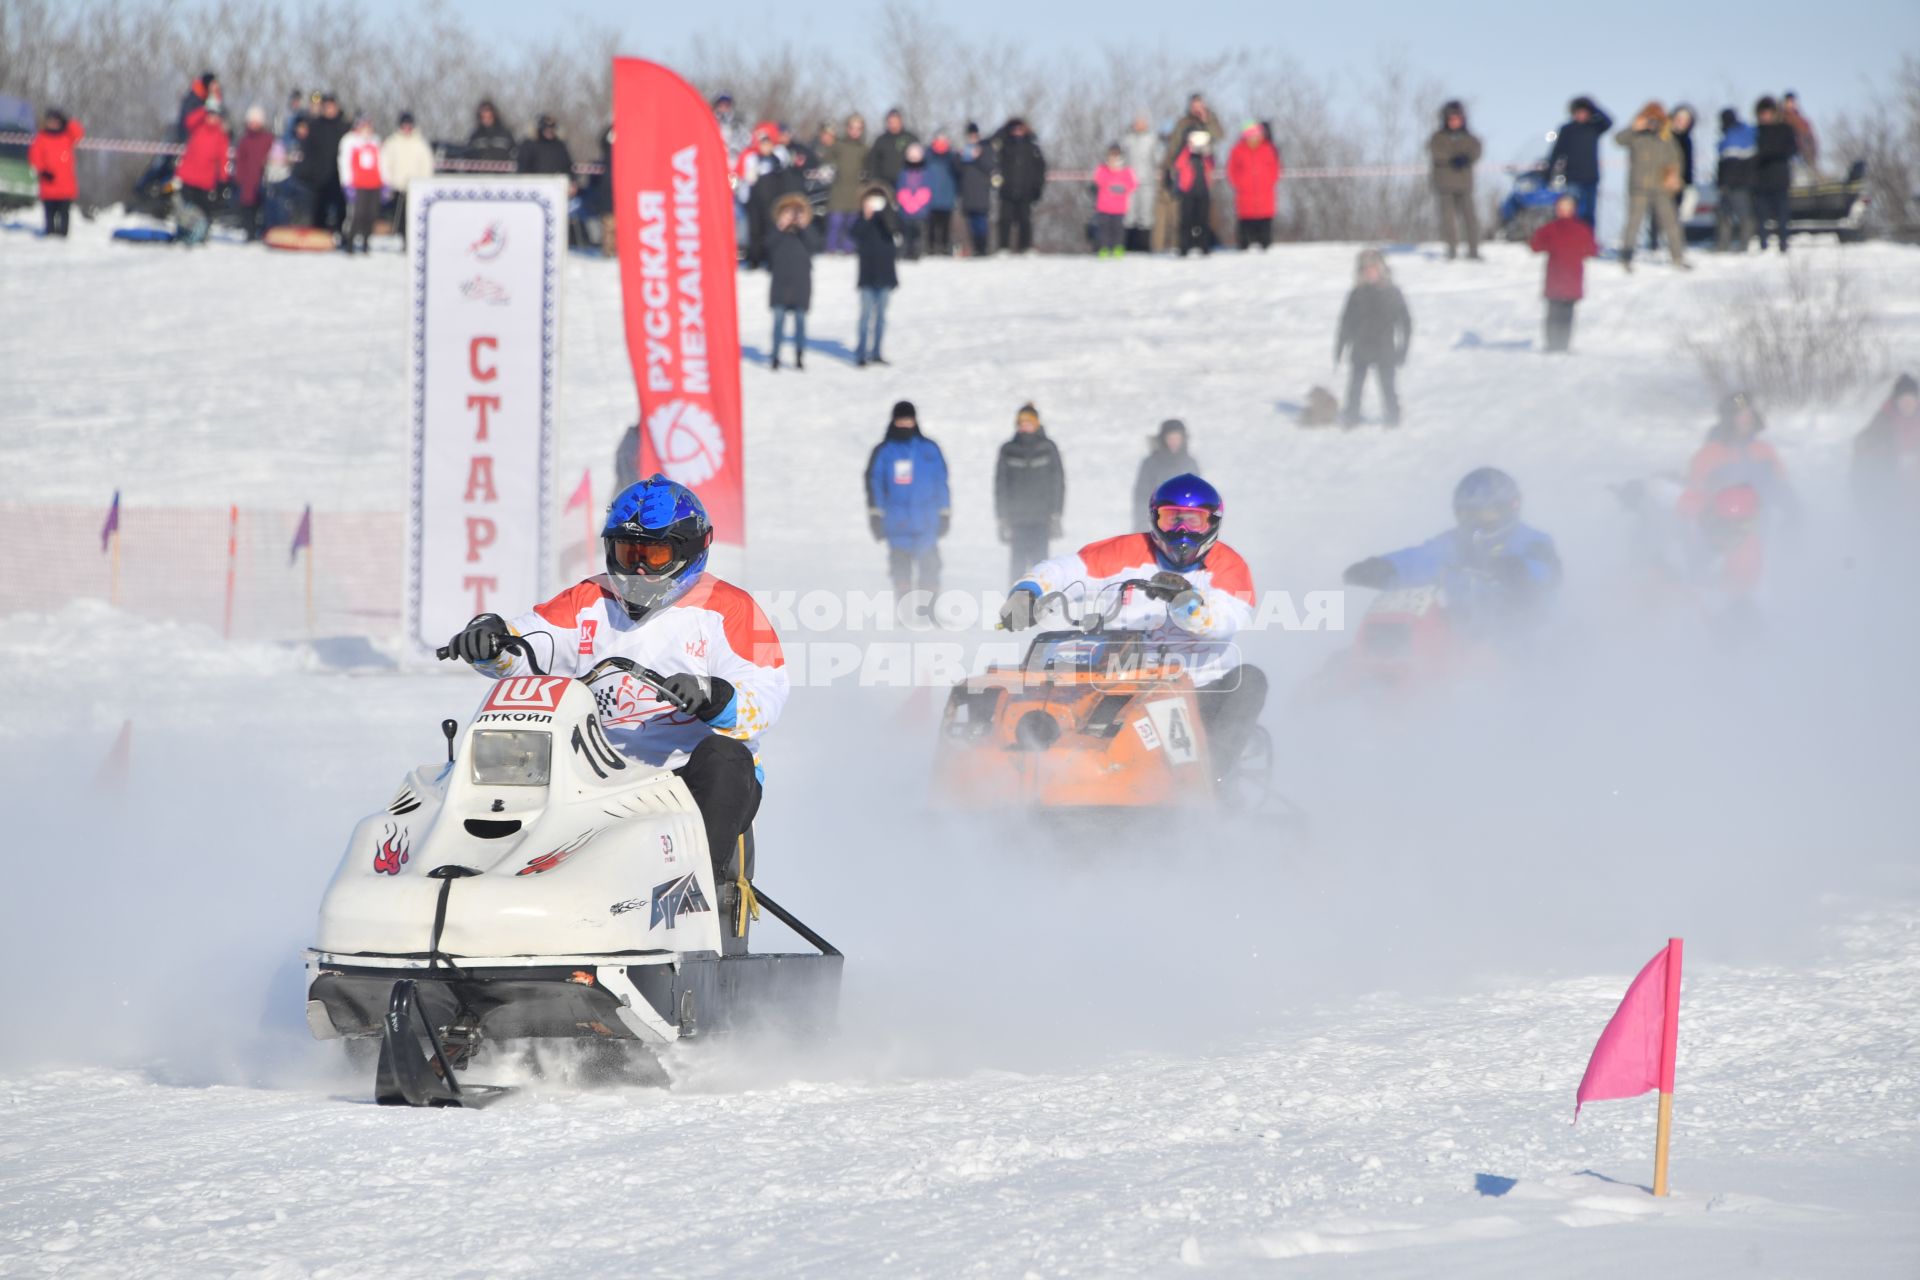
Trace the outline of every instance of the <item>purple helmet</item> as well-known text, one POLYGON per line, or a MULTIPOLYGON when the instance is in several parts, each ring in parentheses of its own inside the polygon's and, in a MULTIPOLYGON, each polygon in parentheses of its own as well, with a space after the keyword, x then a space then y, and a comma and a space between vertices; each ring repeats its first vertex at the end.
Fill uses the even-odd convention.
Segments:
POLYGON ((1162 483, 1153 493, 1149 502, 1149 536, 1163 560, 1176 569, 1189 568, 1201 562, 1217 540, 1224 512, 1223 501, 1216 488, 1196 475, 1182 474, 1162 483))

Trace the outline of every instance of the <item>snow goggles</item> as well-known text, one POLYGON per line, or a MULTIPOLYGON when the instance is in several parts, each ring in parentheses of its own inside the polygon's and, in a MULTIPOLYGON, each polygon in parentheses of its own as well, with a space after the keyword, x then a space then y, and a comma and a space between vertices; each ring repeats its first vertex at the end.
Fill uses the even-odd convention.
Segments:
POLYGON ((1503 529, 1512 523, 1514 516, 1513 510, 1507 504, 1490 504, 1463 508, 1457 513, 1461 525, 1469 529, 1481 531, 1495 531, 1503 529))
POLYGON ((1161 506, 1155 513, 1156 527, 1163 533, 1186 531, 1196 533, 1207 533, 1212 527, 1215 516, 1208 508, 1192 507, 1161 506))
POLYGON ((623 570, 639 572, 657 572, 670 566, 678 556, 677 548, 666 542, 615 540, 610 543, 614 559, 623 570))

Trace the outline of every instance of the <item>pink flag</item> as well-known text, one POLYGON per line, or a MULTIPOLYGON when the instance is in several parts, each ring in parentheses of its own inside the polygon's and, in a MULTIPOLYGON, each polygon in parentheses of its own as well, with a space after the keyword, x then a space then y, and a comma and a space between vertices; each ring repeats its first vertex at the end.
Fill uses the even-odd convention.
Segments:
POLYGON ((1584 1102, 1632 1097, 1657 1088, 1664 1093, 1673 1092, 1681 968, 1682 940, 1675 938, 1640 971, 1598 1040, 1577 1092, 1576 1119, 1584 1102))
POLYGON ((577 506, 585 506, 591 514, 591 469, 587 468, 583 473, 581 481, 566 503, 564 510, 569 512, 577 506))
POLYGON ((111 538, 118 533, 120 525, 120 494, 117 489, 113 495, 109 511, 101 532, 101 545, 103 554, 108 550, 111 538))
POLYGON ((309 503, 304 509, 291 543, 289 558, 289 568, 296 562, 302 548, 310 548, 312 543, 311 520, 311 507, 309 503))

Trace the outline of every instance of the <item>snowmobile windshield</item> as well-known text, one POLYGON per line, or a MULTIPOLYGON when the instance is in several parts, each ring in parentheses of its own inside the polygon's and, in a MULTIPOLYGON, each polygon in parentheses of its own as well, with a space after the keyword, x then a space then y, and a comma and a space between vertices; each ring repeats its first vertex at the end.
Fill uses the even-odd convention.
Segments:
POLYGON ((545 786, 549 782, 551 758, 551 733, 541 730, 505 730, 483 729, 473 733, 472 768, 473 782, 480 785, 501 786, 545 786))

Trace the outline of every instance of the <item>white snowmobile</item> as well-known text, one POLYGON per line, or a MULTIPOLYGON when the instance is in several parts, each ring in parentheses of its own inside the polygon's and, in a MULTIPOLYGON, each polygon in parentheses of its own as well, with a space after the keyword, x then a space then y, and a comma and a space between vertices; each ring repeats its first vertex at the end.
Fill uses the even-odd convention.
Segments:
POLYGON ((308 1024, 317 1039, 380 1037, 375 1093, 380 1104, 483 1106, 506 1090, 455 1078, 484 1040, 554 1039, 637 1042, 647 1050, 767 1021, 804 1028, 831 1022, 837 1003, 843 956, 828 942, 753 886, 751 834, 733 851, 726 881, 717 885, 700 814, 679 777, 628 758, 610 744, 598 722, 595 684, 628 675, 680 708, 660 676, 621 658, 607 659, 579 680, 544 675, 523 639, 509 640, 537 674, 495 681, 462 737, 454 720, 443 721, 449 760, 412 770, 389 805, 358 823, 321 906, 317 944, 306 952, 308 1024), (818 950, 818 954, 750 954, 749 925, 763 907, 818 950))

